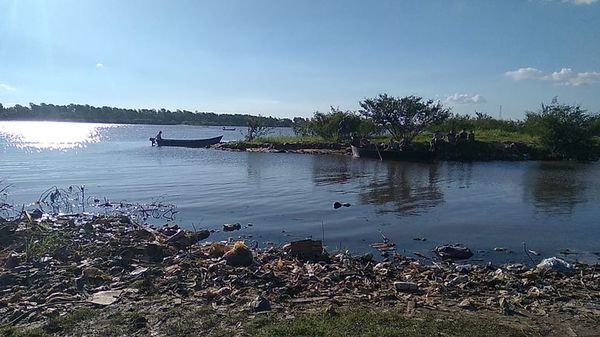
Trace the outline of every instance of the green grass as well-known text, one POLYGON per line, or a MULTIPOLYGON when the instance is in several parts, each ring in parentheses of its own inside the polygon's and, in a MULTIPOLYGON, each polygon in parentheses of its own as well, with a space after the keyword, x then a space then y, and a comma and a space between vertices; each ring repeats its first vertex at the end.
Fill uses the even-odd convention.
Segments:
POLYGON ((77 325, 82 322, 90 319, 96 316, 97 312, 91 309, 83 308, 75 310, 67 315, 51 318, 47 323, 40 327, 29 328, 25 327, 16 327, 6 326, 0 327, 0 336, 5 337, 47 337, 54 334, 61 335, 66 335, 76 328, 77 325))
POLYGON ((480 141, 493 142, 491 141, 510 142, 517 142, 524 143, 532 145, 537 144, 539 141, 537 137, 529 135, 529 134, 514 132, 499 130, 475 130, 476 139, 480 141))
POLYGON ((259 137, 248 143, 253 143, 257 144, 264 143, 272 143, 276 144, 291 143, 315 143, 332 142, 318 136, 262 136, 264 137, 259 137))
POLYGON ((69 332, 73 330, 76 325, 81 322, 89 319, 94 317, 98 313, 92 309, 84 308, 74 310, 74 311, 66 315, 50 319, 47 324, 43 328, 43 330, 49 333, 59 333, 64 334, 69 332))
POLYGON ((94 309, 84 308, 75 310, 64 316, 53 318, 41 326, 0 327, 0 336, 11 337, 98 336, 145 336, 154 326, 159 336, 172 337, 197 336, 252 336, 267 337, 290 336, 329 336, 333 337, 352 336, 408 336, 412 337, 427 336, 443 336, 480 337, 495 336, 516 337, 543 336, 546 331, 536 322, 527 318, 504 316, 488 312, 469 312, 462 310, 451 312, 429 311, 421 308, 414 316, 409 317, 405 315, 404 306, 388 308, 362 307, 357 306, 352 309, 339 309, 338 313, 330 314, 322 313, 295 313, 296 318, 284 319, 281 312, 270 312, 262 314, 251 313, 244 304, 223 310, 216 310, 210 305, 203 304, 171 306, 166 303, 154 302, 160 306, 144 305, 130 307, 94 309))
MULTIPOLYGON (((538 138, 528 134, 501 130, 475 130, 476 139, 480 141, 489 142, 514 142, 525 143, 530 145, 534 145, 538 143, 538 138)), ((246 143, 254 144, 271 143, 275 144, 292 143, 304 143, 308 144, 313 143, 336 142, 317 136, 265 136, 246 143)), ((429 143, 431 136, 431 132, 423 132, 415 138, 414 143, 429 143)), ((371 142, 378 143, 388 143, 391 137, 388 135, 378 135, 370 137, 371 142)))
POLYGON ((540 334, 528 327, 516 327, 492 317, 470 317, 466 314, 453 316, 428 314, 422 317, 405 317, 400 310, 381 310, 361 309, 350 311, 340 315, 314 314, 301 317, 268 325, 258 331, 257 336, 265 337, 294 336, 329 336, 333 337, 352 336, 387 336, 392 337, 405 336, 409 337, 430 336, 458 336, 471 337, 502 336, 508 337, 527 336, 536 336, 540 334))

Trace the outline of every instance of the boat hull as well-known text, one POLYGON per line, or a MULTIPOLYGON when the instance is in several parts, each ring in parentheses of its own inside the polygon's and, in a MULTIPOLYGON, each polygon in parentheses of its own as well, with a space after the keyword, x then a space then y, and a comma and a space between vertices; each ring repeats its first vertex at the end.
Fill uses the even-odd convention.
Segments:
POLYGON ((390 151, 378 149, 374 145, 367 148, 363 147, 359 147, 351 145, 353 157, 360 158, 371 158, 383 160, 408 161, 423 162, 432 162, 435 158, 435 152, 411 151, 390 151))
POLYGON ((223 136, 216 137, 205 139, 186 140, 166 139, 155 139, 157 146, 179 147, 198 148, 205 148, 219 143, 223 136))

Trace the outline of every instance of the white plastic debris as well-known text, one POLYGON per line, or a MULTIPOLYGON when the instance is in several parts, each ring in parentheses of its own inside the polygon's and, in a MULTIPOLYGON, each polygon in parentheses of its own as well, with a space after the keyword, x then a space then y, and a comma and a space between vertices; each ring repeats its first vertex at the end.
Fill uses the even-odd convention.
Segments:
POLYGON ((572 273, 574 270, 574 266, 566 261, 556 257, 553 257, 542 260, 536 267, 539 270, 551 270, 563 273, 572 273))

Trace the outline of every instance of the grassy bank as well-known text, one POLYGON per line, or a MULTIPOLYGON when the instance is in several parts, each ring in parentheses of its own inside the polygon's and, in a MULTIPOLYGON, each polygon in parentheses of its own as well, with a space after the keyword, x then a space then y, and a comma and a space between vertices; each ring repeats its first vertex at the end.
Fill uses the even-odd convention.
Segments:
POLYGON ((559 326, 546 325, 543 321, 505 316, 490 312, 466 313, 440 313, 423 309, 407 314, 405 308, 399 307, 376 309, 371 307, 345 308, 329 311, 313 309, 313 311, 295 316, 270 313, 251 315, 233 312, 220 312, 209 305, 200 304, 192 306, 174 306, 164 309, 159 312, 149 307, 138 306, 126 309, 120 308, 99 309, 95 308, 86 308, 78 309, 64 316, 53 318, 38 327, 0 327, 0 335, 10 337, 97 336, 142 336, 153 335, 169 337, 200 336, 257 336, 262 337, 307 336, 403 336, 409 337, 432 336, 504 336, 509 337, 548 336, 570 326, 568 321, 559 326))
MULTIPOLYGON (((476 139, 483 142, 511 142, 528 144, 534 146, 539 144, 539 138, 523 133, 500 130, 475 130, 476 139)), ((298 136, 293 135, 289 136, 269 136, 259 137, 251 141, 240 141, 241 143, 254 144, 263 144, 267 143, 272 144, 306 144, 329 143, 338 143, 338 140, 331 139, 327 139, 317 136, 298 136)), ((422 133, 413 141, 416 143, 429 143, 431 137, 431 133, 422 133)), ((388 135, 384 135, 382 136, 374 136, 369 139, 374 142, 387 142, 392 138, 388 135)))

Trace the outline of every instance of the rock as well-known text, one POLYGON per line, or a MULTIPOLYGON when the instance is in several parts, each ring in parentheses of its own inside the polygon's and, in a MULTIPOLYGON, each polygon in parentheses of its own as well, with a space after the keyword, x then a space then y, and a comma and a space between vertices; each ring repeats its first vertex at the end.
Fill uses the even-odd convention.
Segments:
POLYGON ((229 232, 232 231, 239 230, 241 229, 241 225, 238 223, 234 223, 236 224, 223 224, 223 231, 229 232))
POLYGON ((307 239, 305 240, 293 241, 288 244, 284 245, 283 250, 293 256, 299 259, 306 260, 311 260, 315 261, 327 259, 323 251, 322 241, 318 240, 307 239))
POLYGON ((116 291, 102 291, 92 294, 92 295, 88 300, 88 302, 101 305, 109 305, 114 303, 118 300, 121 295, 123 291, 122 290, 118 290, 116 291))
POLYGON ((416 283, 412 282, 394 282, 393 285, 397 292, 413 292, 417 290, 418 290, 418 286, 416 283))
POLYGON ((25 254, 23 253, 11 252, 8 256, 5 262, 5 267, 11 269, 16 267, 21 264, 24 260, 25 258, 25 254))
POLYGON ((342 207, 349 207, 352 205, 349 203, 342 203, 338 201, 335 201, 333 205, 334 209, 338 209, 342 207))
POLYGON ((230 250, 223 256, 227 264, 236 267, 245 267, 250 266, 253 262, 253 257, 252 253, 249 248, 245 245, 243 241, 237 241, 234 245, 234 247, 230 250))
POLYGON ((467 299, 465 299, 458 304, 458 307, 472 311, 477 309, 476 307, 468 297, 467 299))
POLYGON ((447 286, 456 286, 465 284, 470 281, 469 280, 468 276, 464 275, 459 275, 446 283, 447 286))
POLYGON ((181 230, 175 234, 168 238, 166 242, 180 249, 185 249, 197 243, 198 241, 206 239, 210 236, 210 232, 207 230, 203 230, 194 232, 190 232, 181 230))
POLYGON ((32 219, 38 219, 42 218, 43 214, 43 213, 40 209, 36 209, 29 213, 32 219))
POLYGON ((254 312, 260 312, 269 311, 271 310, 271 306, 269 301, 265 298, 264 297, 259 295, 256 298, 251 304, 252 309, 253 307, 254 312))
POLYGON ((542 260, 536 267, 536 270, 550 270, 562 273, 570 273, 574 272, 574 266, 566 261, 556 257, 553 257, 542 260))
POLYGON ((459 260, 468 259, 473 256, 472 251, 468 248, 463 246, 457 245, 445 245, 443 246, 439 246, 434 249, 434 252, 439 256, 445 259, 459 260))

